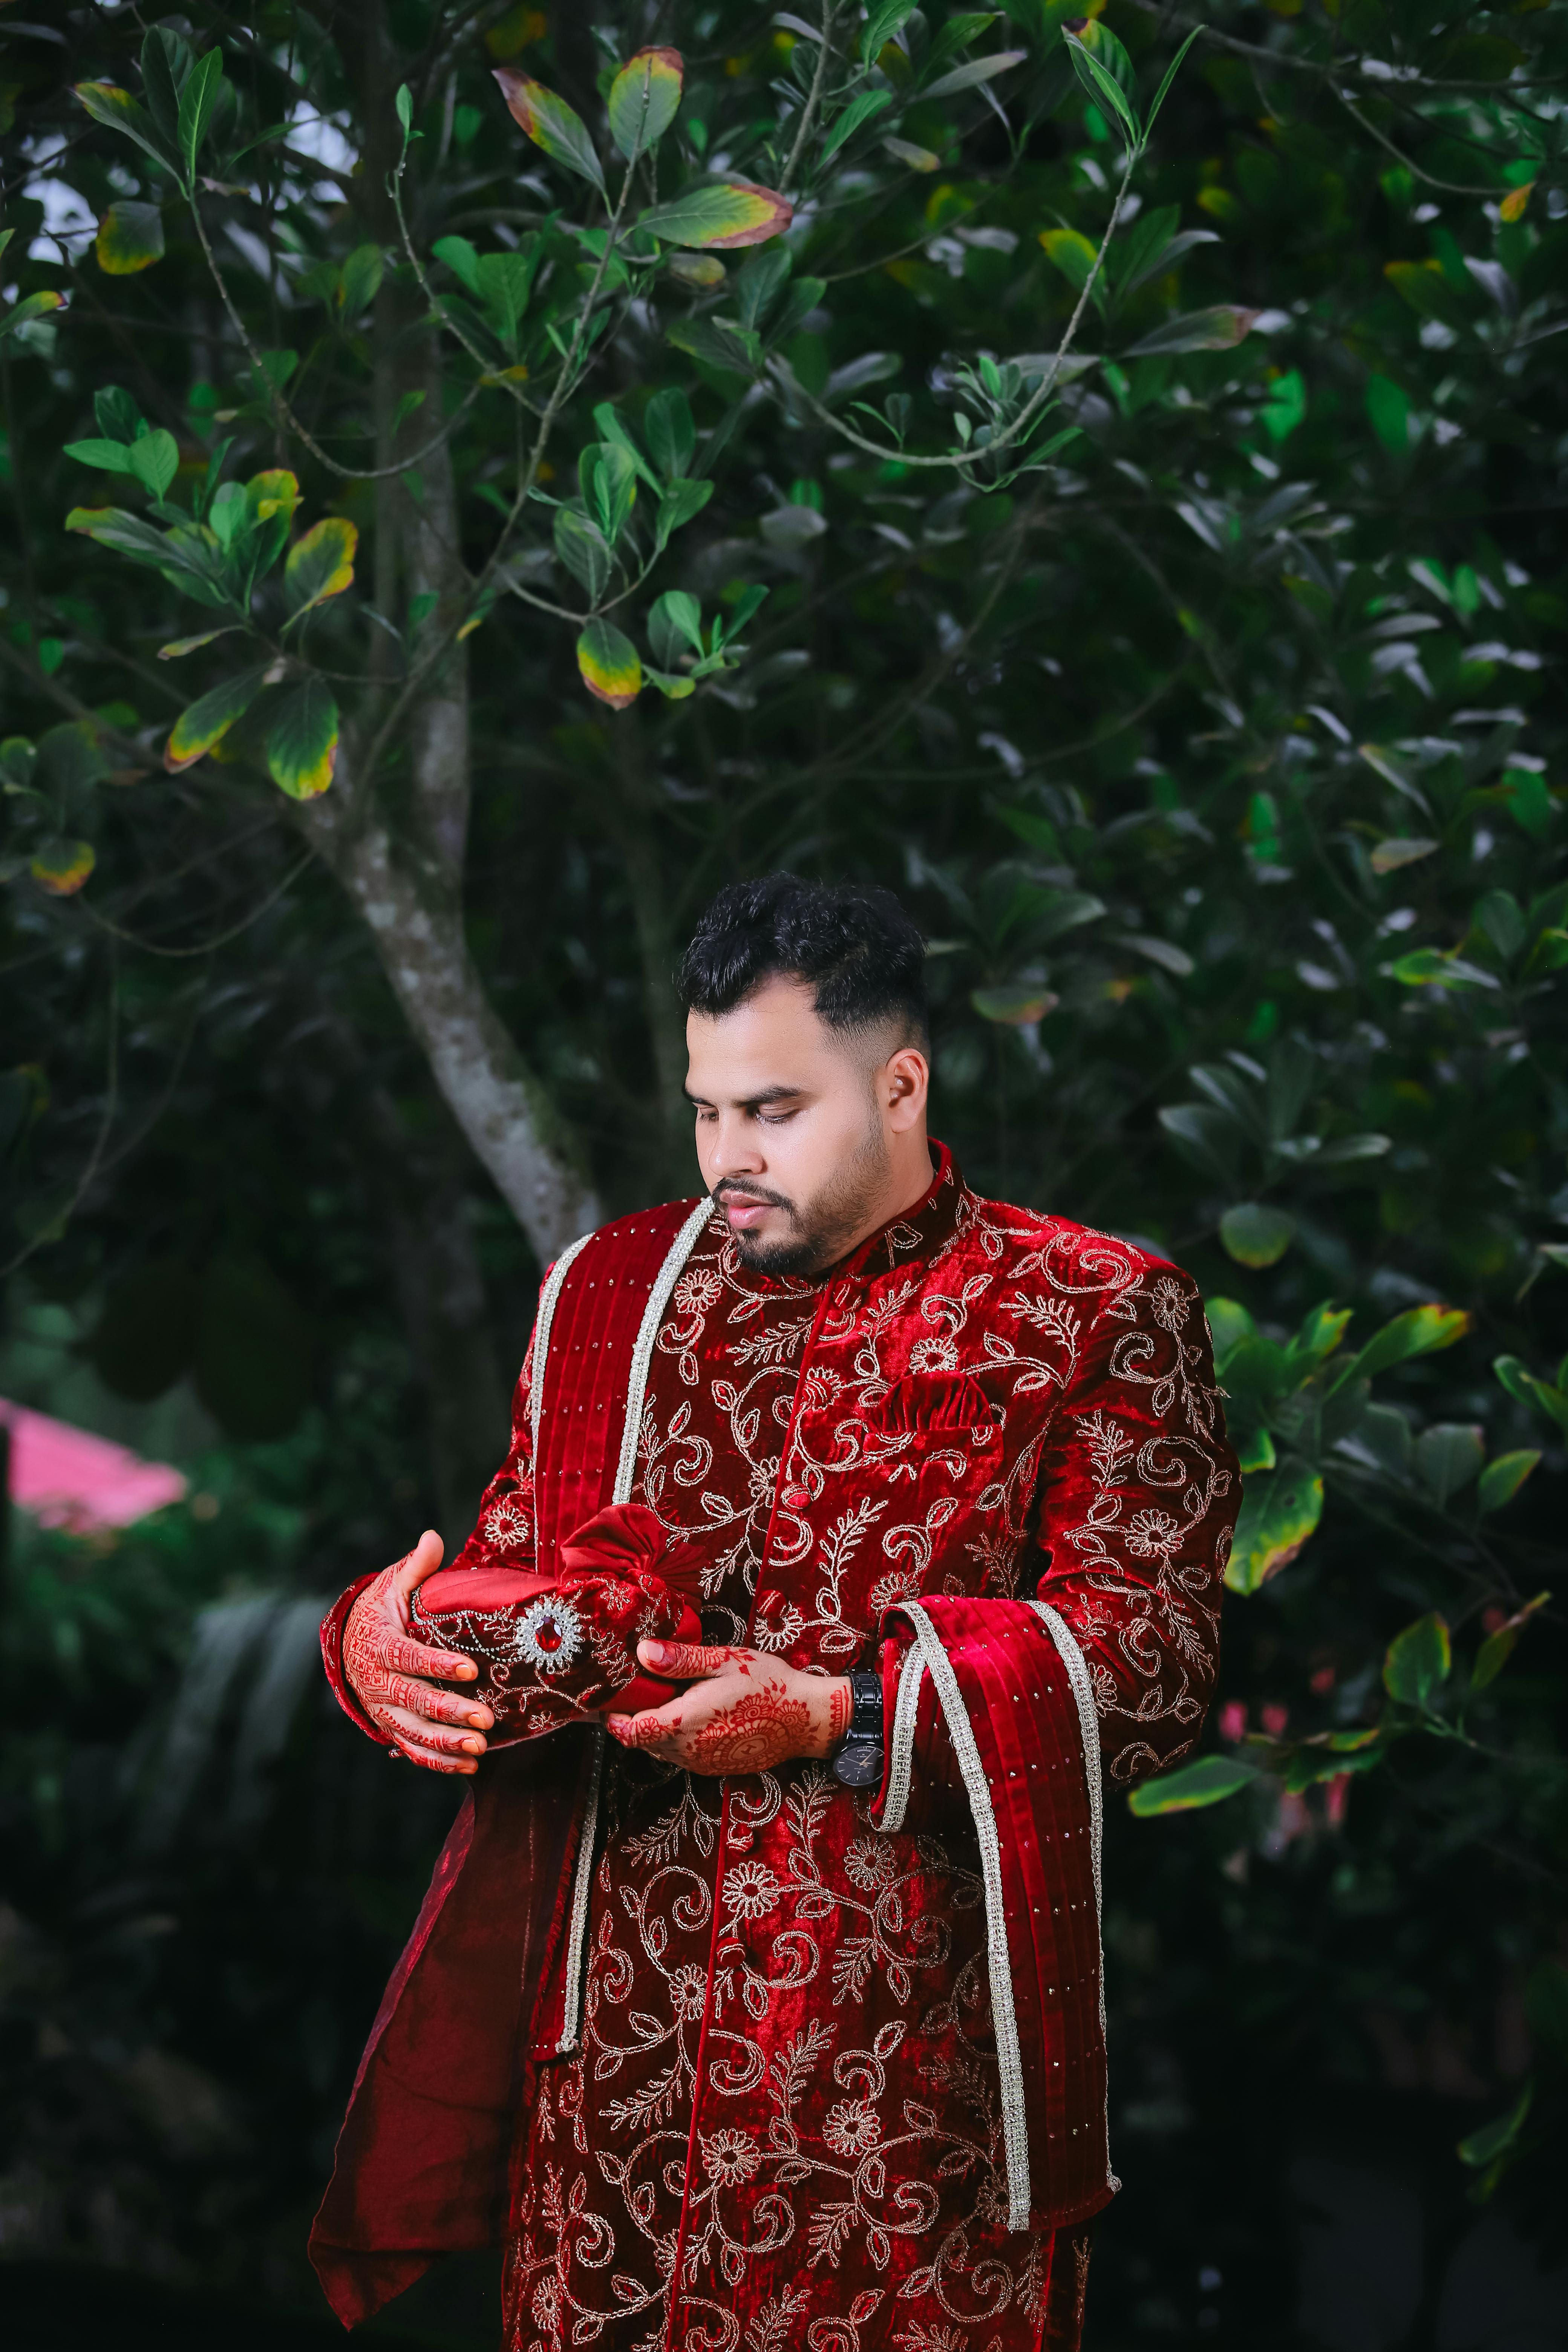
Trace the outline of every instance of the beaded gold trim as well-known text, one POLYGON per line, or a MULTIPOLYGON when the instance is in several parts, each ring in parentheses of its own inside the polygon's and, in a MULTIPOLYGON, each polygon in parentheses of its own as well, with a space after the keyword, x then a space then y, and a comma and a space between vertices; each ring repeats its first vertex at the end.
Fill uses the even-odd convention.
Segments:
MULTIPOLYGON (((1057 1611, 1037 1599, 1029 1603, 1046 1626, 1066 1668, 1079 1716, 1090 1815, 1092 1871, 1097 1911, 1099 2011, 1102 2038, 1107 2036, 1102 1895, 1103 1801, 1101 1759, 1098 1717, 1087 1664, 1077 1641, 1057 1611)), ((1109 2164, 1109 2112, 1106 2116, 1107 2184, 1115 2190, 1121 2185, 1109 2164)))
POLYGON ((531 1350, 531 1396, 533 1458, 537 1465, 540 1448, 540 1426, 543 1407, 544 1376, 550 1334, 557 1305, 567 1273, 579 1254, 593 1236, 592 1233, 582 1235, 565 1249, 554 1264, 542 1288, 536 1320, 531 1350))
POLYGON ((908 1601, 900 1605, 913 1627, 940 1701, 969 1800, 980 1851, 986 1914, 989 1977, 998 2063, 1008 2196, 1007 2228, 1014 2231, 1027 2231, 1030 2207, 1030 2174, 1021 2053, 1005 1927, 998 1835, 985 1775, 952 1665, 921 1603, 908 1601))
POLYGON ((635 1478, 644 1400, 652 1356, 664 1314, 674 1288, 699 1236, 713 1213, 712 1200, 705 1198, 698 1204, 680 1229, 655 1281, 640 1326, 630 1370, 620 1455, 613 1496, 616 1504, 629 1502, 635 1478))
MULTIPOLYGON (((635 1477, 643 1402, 658 1333, 673 1288, 712 1209, 712 1202, 704 1199, 682 1225, 655 1281, 640 1323, 628 1378, 625 1426, 612 1499, 617 1504, 628 1502, 635 1477)), ((576 2047, 582 2015, 587 1925, 594 1866, 605 1734, 597 1730, 573 1890, 562 2035, 557 2053, 563 2055, 576 2047)), ((540 1307, 543 1342, 548 1340, 546 1304, 552 1318, 561 1283, 555 1281, 552 1294, 540 1307)), ((557 1264, 554 1276, 561 1276, 583 1244, 578 1242, 557 1264)))
POLYGON ((889 1740, 887 1791, 880 1828, 886 1835, 901 1831, 911 1789, 913 1752, 920 1690, 927 1671, 926 1658, 918 1647, 912 1647, 906 1653, 901 1668, 889 1740))

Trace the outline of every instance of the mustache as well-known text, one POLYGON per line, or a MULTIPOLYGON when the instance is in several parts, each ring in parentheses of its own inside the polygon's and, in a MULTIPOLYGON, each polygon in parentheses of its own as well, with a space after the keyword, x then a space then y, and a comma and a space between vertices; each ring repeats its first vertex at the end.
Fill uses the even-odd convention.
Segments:
POLYGON ((740 1180, 721 1179, 712 1188, 710 1196, 714 1202, 721 1204, 726 1198, 733 1195, 781 1208, 793 1216, 795 1213, 795 1204, 785 1196, 768 1188, 740 1180))

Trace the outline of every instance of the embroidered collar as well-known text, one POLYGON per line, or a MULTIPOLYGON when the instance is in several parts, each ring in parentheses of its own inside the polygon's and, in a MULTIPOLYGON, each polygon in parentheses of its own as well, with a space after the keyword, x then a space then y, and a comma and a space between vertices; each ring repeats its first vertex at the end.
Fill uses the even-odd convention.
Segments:
POLYGON ((921 1200, 864 1239, 848 1256, 818 1274, 807 1276, 773 1276, 745 1266, 727 1234, 725 1253, 734 1278, 756 1288, 813 1297, 829 1283, 849 1280, 866 1282, 917 1260, 936 1255, 973 1213, 973 1199, 948 1147, 931 1139, 930 1145, 933 1169, 932 1182, 921 1200))

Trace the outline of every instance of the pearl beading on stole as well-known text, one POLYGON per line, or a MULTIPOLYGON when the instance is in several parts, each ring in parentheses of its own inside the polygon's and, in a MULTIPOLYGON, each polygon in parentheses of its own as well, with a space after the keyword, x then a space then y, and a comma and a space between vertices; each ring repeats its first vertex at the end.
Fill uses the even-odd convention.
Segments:
POLYGON ((905 1654, 901 1666, 889 1743, 887 1794, 880 1826, 883 1834, 895 1834, 902 1829, 911 1788, 914 1742, 921 1687, 927 1671, 926 1658, 918 1647, 911 1647, 905 1654))
MULTIPOLYGON (((682 1225, 656 1278, 641 1319, 629 1371, 622 1441, 612 1499, 617 1506, 630 1501, 647 1380, 658 1331, 676 1283, 712 1210, 712 1201, 704 1198, 682 1225)), ((595 1732, 593 1760, 574 1874, 566 1957, 563 2029, 556 2053, 565 2054, 576 2049, 582 2017, 584 1968, 606 1733, 600 1727, 595 1732)), ((590 1236, 585 1236, 559 1260, 540 1311, 541 1338, 536 1343, 534 1405, 536 1454, 538 1421, 542 1395, 542 1362, 550 1331, 545 1310, 552 1319, 565 1270, 590 1236)))
MULTIPOLYGON (((1092 1873, 1096 1901, 1100 2021, 1103 2038, 1107 2033, 1102 1913, 1103 1790, 1099 1725, 1089 1671, 1079 1644, 1057 1610, 1035 1599, 1028 1603, 1045 1624, 1066 1668, 1079 1716, 1090 1817, 1092 1873)), ((1121 2183, 1109 2162, 1109 2112, 1106 2108, 1107 2185, 1120 2190, 1121 2183)))
POLYGON ((1022 2060, 1006 1937, 998 1834, 984 1771, 952 1665, 921 1604, 910 1600, 900 1606, 912 1626, 940 1701, 968 1797, 980 1851, 987 1928, 988 1968, 998 2063, 1008 2196, 1007 2229, 1022 2232, 1029 2227, 1030 2172, 1022 2060))

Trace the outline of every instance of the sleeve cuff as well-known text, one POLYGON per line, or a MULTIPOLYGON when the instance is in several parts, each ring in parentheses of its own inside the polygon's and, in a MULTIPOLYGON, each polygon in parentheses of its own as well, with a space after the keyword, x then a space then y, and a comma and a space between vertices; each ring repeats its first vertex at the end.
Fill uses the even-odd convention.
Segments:
POLYGON ((337 1702, 352 1721, 379 1746, 389 1747, 393 1744, 362 1708, 349 1684, 343 1664, 343 1637, 348 1615, 358 1597, 375 1580, 376 1570, 354 1581, 330 1608, 321 1626, 321 1641, 325 1674, 337 1702))

